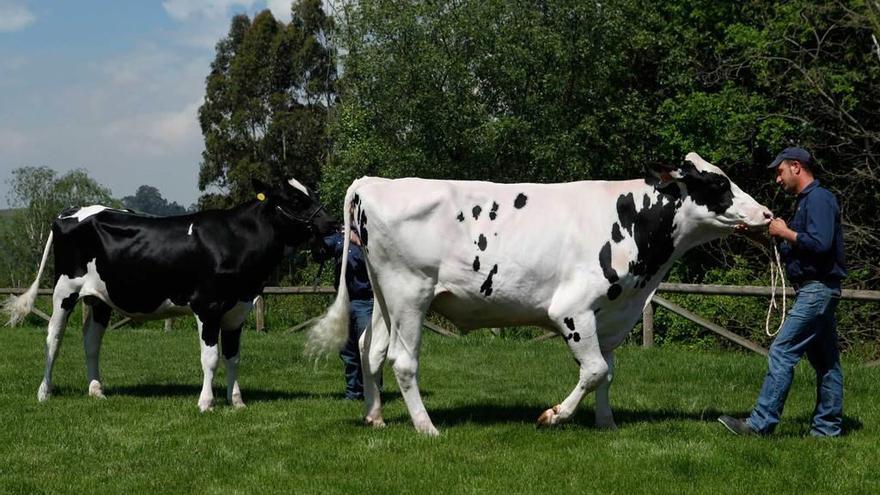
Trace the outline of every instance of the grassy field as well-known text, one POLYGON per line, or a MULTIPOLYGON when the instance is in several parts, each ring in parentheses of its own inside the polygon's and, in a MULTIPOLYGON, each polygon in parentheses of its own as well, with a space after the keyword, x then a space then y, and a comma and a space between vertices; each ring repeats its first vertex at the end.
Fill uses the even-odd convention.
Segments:
POLYGON ((422 493, 880 493, 877 460, 880 456, 880 371, 846 362, 846 437, 834 440, 804 438, 813 401, 813 371, 801 363, 780 430, 771 438, 741 438, 730 435, 715 420, 719 412, 745 414, 755 399, 765 367, 763 358, 746 354, 697 352, 674 348, 644 350, 632 347, 620 349, 612 401, 620 429, 614 433, 595 430, 590 396, 572 423, 552 430, 537 430, 532 424, 540 412, 561 400, 575 383, 577 368, 561 341, 531 342, 475 334, 462 339, 445 339, 431 334, 424 339, 421 383, 427 407, 442 435, 434 440, 415 434, 390 372, 386 370, 386 429, 376 432, 360 425, 360 404, 341 399, 341 363, 335 358, 316 366, 301 358, 302 334, 248 332, 244 337, 241 382, 247 410, 233 410, 226 405, 222 365, 214 387, 219 401, 213 412, 200 416, 196 404, 201 378, 195 331, 180 327, 169 333, 154 329, 119 329, 107 334, 102 354, 106 401, 87 398, 80 332, 71 326, 55 371, 56 395, 46 404, 37 404, 36 390, 42 375, 43 328, 0 329, 0 493, 422 493))

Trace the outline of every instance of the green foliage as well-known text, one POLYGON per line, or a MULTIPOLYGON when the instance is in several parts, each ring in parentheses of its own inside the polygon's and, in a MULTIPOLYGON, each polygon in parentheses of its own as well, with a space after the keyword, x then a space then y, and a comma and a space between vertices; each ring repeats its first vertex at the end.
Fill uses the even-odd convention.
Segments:
POLYGON ((443 435, 429 439, 415 434, 392 372, 385 371, 386 429, 374 431, 361 424, 362 403, 342 400, 342 364, 335 356, 317 365, 302 357, 303 334, 245 332, 239 378, 246 409, 234 410, 225 404, 225 370, 221 364, 214 381, 215 410, 207 415, 196 412, 201 376, 194 325, 169 332, 131 328, 106 333, 101 358, 107 400, 88 398, 79 331, 70 329, 55 369, 56 396, 43 405, 35 400, 42 369, 45 331, 34 328, 4 330, 4 345, 0 349, 0 410, 5 426, 0 433, 0 492, 7 493, 356 493, 701 493, 877 493, 880 481, 874 473, 880 420, 880 371, 845 361, 847 388, 844 437, 830 442, 806 438, 815 394, 813 371, 806 364, 799 366, 778 433, 768 439, 731 437, 715 419, 720 413, 743 414, 754 403, 767 363, 761 356, 738 353, 709 353, 672 347, 645 351, 631 347, 619 349, 611 398, 620 430, 607 433, 594 429, 592 396, 586 399, 570 424, 547 430, 536 429, 533 422, 543 410, 565 398, 578 378, 576 366, 562 341, 528 342, 498 339, 485 334, 455 340, 425 335, 419 379, 428 411, 443 435))
MULTIPOLYGON (((770 298, 758 297, 686 295, 682 294, 662 294, 663 297, 711 321, 763 346, 769 346, 771 340, 765 333, 765 320, 770 298)), ((665 309, 655 306, 655 343, 662 345, 672 343, 693 348, 706 349, 742 349, 738 345, 719 337, 713 333, 665 309)), ((739 254, 727 259, 727 267, 710 267, 701 276, 700 283, 722 285, 748 285, 769 286, 769 263, 761 264, 759 268, 752 265, 751 261, 739 254)), ((673 281, 687 276, 685 264, 680 262, 674 269, 669 278, 673 281)), ((778 310, 771 319, 771 332, 778 326, 778 310)), ((781 305, 781 296, 777 296, 777 302, 781 305)))
MULTIPOLYGON (((56 171, 48 167, 21 167, 12 171, 8 201, 11 206, 17 207, 5 228, 0 234, 0 242, 5 255, 0 259, 5 264, 0 271, 1 282, 14 287, 25 287, 30 285, 42 255, 52 222, 67 207, 100 204, 112 207, 120 207, 120 202, 112 198, 110 190, 94 181, 84 170, 76 169, 59 176, 56 171)), ((51 262, 46 275, 43 280, 51 280, 51 262)))
POLYGON ((252 196, 251 178, 271 183, 294 177, 304 183, 313 185, 317 183, 327 148, 326 122, 334 97, 336 65, 327 41, 334 28, 333 21, 323 13, 320 0, 301 0, 292 7, 293 20, 286 25, 274 19, 269 9, 259 13, 252 21, 244 14, 233 18, 228 35, 217 43, 216 55, 207 78, 205 102, 199 109, 199 118, 205 142, 199 176, 199 189, 206 193, 199 199, 202 207, 223 207, 242 202, 252 196))

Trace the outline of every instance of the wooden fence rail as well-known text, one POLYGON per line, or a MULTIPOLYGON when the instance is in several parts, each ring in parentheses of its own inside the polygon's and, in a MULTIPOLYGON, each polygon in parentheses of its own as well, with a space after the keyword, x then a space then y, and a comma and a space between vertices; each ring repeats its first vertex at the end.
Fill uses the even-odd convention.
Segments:
MULTIPOLYGON (((661 283, 658 289, 659 293, 674 293, 752 297, 769 297, 772 293, 771 287, 665 283, 661 283)), ((767 355, 766 349, 669 301, 663 297, 655 295, 652 302, 756 353, 767 355)), ((256 299, 254 310, 257 331, 265 331, 265 308, 263 297, 273 295, 331 295, 336 293, 332 286, 301 286, 299 287, 266 287, 263 291, 263 296, 256 299)), ((648 304, 643 311, 643 347, 653 346, 654 331, 653 304, 648 304)), ((843 289, 841 299, 868 302, 880 302, 880 291, 843 289)), ((457 337, 457 333, 425 320, 425 327, 444 336, 457 337)), ((20 288, 0 288, 0 295, 15 295, 23 293, 26 289, 20 288)), ((311 319, 288 329, 291 332, 300 331, 315 320, 311 319)), ((129 323, 130 319, 126 318, 114 324, 111 328, 118 328, 129 323)), ((537 338, 541 340, 558 336, 557 332, 549 332, 537 338)), ((49 316, 35 308, 33 312, 48 322, 49 316)), ((38 295, 52 295, 52 289, 39 289, 38 295)), ((789 286, 786 291, 787 296, 794 297, 795 293, 789 286)), ((166 329, 170 329, 170 322, 166 321, 166 329)), ((880 360, 870 364, 880 364, 880 360)))

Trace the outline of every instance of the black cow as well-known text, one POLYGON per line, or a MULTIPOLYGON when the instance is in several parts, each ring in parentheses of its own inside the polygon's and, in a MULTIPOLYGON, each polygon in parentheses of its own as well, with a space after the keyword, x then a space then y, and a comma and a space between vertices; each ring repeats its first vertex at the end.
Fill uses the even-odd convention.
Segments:
POLYGON ((84 328, 84 340, 90 396, 103 397, 98 362, 101 341, 110 317, 111 308, 136 319, 155 319, 192 313, 196 316, 200 333, 201 357, 204 379, 198 406, 204 412, 213 406, 211 382, 219 360, 218 345, 220 341, 227 366, 227 399, 234 407, 243 407, 237 376, 241 328, 256 296, 260 294, 270 273, 283 257, 286 249, 332 232, 338 222, 326 212, 310 190, 292 179, 276 191, 254 180, 258 193, 256 200, 228 210, 213 210, 173 217, 151 217, 97 205, 65 210, 53 223, 36 280, 25 294, 6 303, 11 325, 20 320, 31 310, 53 240, 55 244, 55 278, 52 315, 48 328, 45 375, 38 391, 38 401, 45 401, 51 396, 51 375, 69 315, 79 297, 92 308, 84 328))

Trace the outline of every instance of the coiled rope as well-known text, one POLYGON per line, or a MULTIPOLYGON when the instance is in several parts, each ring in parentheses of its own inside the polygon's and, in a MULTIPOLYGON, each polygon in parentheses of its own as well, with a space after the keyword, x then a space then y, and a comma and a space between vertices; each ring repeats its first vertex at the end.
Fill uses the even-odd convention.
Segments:
POLYGON ((780 257, 780 255, 775 243, 773 245, 774 259, 771 259, 770 264, 771 299, 769 304, 765 321, 765 332, 767 336, 773 337, 778 334, 784 322, 787 308, 787 298, 786 291, 785 276, 780 257), (776 299, 777 283, 781 283, 782 300, 781 317, 779 325, 774 332, 770 332, 770 321, 771 315, 774 309, 778 308, 776 299))
MULTIPOLYGON (((767 336, 772 337, 776 336, 780 330, 784 322, 787 309, 787 299, 785 277, 780 255, 775 242, 771 242, 773 254, 770 258, 770 275, 771 297, 765 320, 765 332, 767 336), (779 308, 776 298, 777 290, 777 285, 781 286, 782 300, 781 314, 779 326, 772 333, 770 330, 770 321, 773 310, 779 308)), ((766 243, 761 242, 752 237, 746 236, 748 240, 763 250, 767 247, 766 243)))

